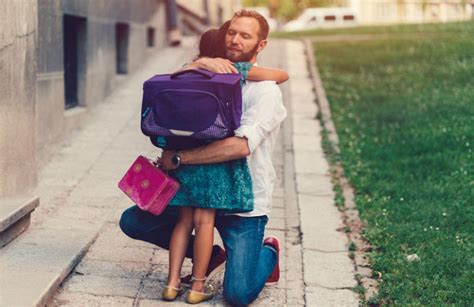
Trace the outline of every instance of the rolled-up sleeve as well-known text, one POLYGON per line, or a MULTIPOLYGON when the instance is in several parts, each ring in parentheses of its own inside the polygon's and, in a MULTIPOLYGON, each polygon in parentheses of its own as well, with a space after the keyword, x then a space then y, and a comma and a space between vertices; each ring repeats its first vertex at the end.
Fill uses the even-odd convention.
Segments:
POLYGON ((254 101, 244 110, 241 121, 241 126, 237 129, 234 132, 236 136, 245 138, 247 139, 250 152, 253 152, 268 135, 281 124, 282 121, 286 118, 287 114, 286 110, 283 104, 281 92, 277 85, 266 88, 264 92, 256 93, 254 101))

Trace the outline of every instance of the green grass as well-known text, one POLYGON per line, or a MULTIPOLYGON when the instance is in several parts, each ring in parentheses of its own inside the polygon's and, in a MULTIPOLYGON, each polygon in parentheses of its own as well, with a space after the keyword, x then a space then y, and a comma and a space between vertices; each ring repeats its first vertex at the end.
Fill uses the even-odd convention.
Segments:
POLYGON ((402 305, 470 305, 474 300, 474 159, 472 151, 474 144, 474 22, 437 25, 386 27, 328 31, 323 33, 389 33, 393 38, 358 42, 338 42, 318 43, 314 45, 318 65, 331 106, 332 115, 340 138, 341 158, 345 173, 356 190, 356 203, 362 217, 368 224, 364 234, 375 248, 370 256, 374 270, 382 273, 379 288, 379 298, 382 303, 402 305), (416 253, 421 260, 410 262, 405 257, 416 253))
POLYGON ((396 35, 422 33, 426 35, 433 34, 449 34, 469 31, 472 33, 474 26, 474 22, 453 22, 443 24, 439 23, 433 24, 410 24, 386 26, 365 26, 349 28, 321 29, 291 32, 277 32, 271 33, 271 37, 276 38, 283 38, 298 39, 303 37, 322 36, 346 34, 356 35, 365 34, 383 34, 396 35))

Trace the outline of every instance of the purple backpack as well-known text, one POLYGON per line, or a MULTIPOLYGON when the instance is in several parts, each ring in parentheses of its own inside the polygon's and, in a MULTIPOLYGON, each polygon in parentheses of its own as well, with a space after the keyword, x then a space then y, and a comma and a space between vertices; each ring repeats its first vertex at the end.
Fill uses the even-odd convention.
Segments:
POLYGON ((192 146, 197 141, 211 141, 224 138, 233 135, 233 131, 239 127, 242 113, 242 93, 240 84, 241 74, 218 74, 208 71, 199 69, 182 71, 172 74, 157 75, 144 82, 143 93, 141 127, 143 133, 151 138, 154 144, 163 148, 170 148, 165 144, 160 146, 159 138, 170 138, 174 140, 178 139, 178 143, 184 143, 189 140, 190 146, 183 144, 177 145, 172 147, 182 147, 173 149, 179 149, 192 146))

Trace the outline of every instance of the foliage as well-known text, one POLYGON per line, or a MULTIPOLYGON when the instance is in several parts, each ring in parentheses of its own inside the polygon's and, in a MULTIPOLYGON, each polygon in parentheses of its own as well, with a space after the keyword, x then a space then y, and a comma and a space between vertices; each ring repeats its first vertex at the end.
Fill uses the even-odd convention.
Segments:
POLYGON ((318 7, 341 6, 347 6, 348 0, 243 0, 241 4, 245 7, 250 7, 259 6, 268 7, 270 11, 272 17, 276 17, 283 20, 289 20, 293 19, 299 15, 305 8, 312 7, 318 7))

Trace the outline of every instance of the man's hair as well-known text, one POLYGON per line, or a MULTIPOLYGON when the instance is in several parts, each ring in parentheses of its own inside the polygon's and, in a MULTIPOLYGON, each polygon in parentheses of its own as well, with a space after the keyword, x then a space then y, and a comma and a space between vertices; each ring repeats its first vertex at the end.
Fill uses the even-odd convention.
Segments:
POLYGON ((258 36, 259 40, 263 40, 267 38, 269 33, 269 26, 267 21, 262 15, 257 12, 253 10, 247 10, 243 9, 234 13, 233 18, 245 17, 249 17, 254 18, 258 22, 259 26, 258 36))

